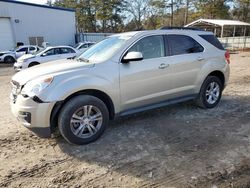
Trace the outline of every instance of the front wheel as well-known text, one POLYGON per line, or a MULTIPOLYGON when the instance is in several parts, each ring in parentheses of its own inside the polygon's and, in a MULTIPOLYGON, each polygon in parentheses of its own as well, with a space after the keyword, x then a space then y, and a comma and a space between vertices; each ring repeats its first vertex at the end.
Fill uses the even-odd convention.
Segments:
POLYGON ((4 58, 4 62, 8 64, 12 64, 15 63, 16 60, 11 56, 8 56, 4 58))
POLYGON ((220 101, 222 93, 223 87, 221 80, 218 77, 214 76, 208 76, 202 85, 199 95, 196 100, 197 105, 203 108, 214 108, 220 101))
POLYGON ((98 139, 104 131, 109 120, 109 115, 108 110, 106 106, 103 101, 93 96, 86 95, 82 95, 73 98, 68 101, 63 107, 59 115, 58 124, 61 135, 70 143, 81 145, 89 143, 94 141, 98 139))

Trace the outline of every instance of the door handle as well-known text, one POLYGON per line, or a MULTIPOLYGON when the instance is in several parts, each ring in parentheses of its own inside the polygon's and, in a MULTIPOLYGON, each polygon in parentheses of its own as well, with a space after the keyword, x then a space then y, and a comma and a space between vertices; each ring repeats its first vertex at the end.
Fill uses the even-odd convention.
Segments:
POLYGON ((200 57, 198 57, 197 60, 200 61, 204 60, 204 58, 200 57))
POLYGON ((159 69, 164 69, 170 66, 169 65, 169 64, 162 63, 161 65, 160 63, 159 69))

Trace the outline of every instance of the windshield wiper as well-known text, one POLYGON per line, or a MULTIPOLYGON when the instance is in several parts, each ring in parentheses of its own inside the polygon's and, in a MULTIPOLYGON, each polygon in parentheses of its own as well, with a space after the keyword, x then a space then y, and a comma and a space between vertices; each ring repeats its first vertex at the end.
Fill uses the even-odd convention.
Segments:
POLYGON ((81 57, 80 57, 76 59, 77 61, 86 62, 88 63, 90 61, 88 59, 81 57))

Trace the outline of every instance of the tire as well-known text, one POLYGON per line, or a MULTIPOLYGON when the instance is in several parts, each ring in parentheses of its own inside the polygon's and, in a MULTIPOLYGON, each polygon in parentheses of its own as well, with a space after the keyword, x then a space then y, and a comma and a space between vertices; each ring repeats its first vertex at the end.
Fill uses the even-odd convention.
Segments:
POLYGON ((104 102, 97 98, 93 96, 87 95, 81 95, 73 98, 68 101, 62 108, 59 114, 58 120, 58 124, 59 130, 62 136, 70 143, 80 145, 87 144, 96 140, 101 136, 105 129, 108 123, 109 119, 109 112, 104 102), (94 116, 96 116, 97 121, 93 121, 90 119, 94 119, 94 116), (93 134, 91 133, 90 129, 92 130, 93 134), (99 116, 96 114, 100 114, 99 116))
POLYGON ((15 63, 16 60, 11 56, 7 56, 4 58, 4 62, 8 64, 12 64, 15 63))
POLYGON ((223 87, 222 82, 218 77, 214 76, 208 76, 203 83, 201 87, 200 92, 196 100, 196 104, 200 107, 205 109, 208 108, 213 108, 217 106, 220 101, 222 93, 223 87), (218 90, 216 89, 218 86, 218 90), (213 84, 214 82, 214 86, 213 84), (214 89, 211 89, 212 88, 214 89))
POLYGON ((33 62, 29 64, 28 67, 29 68, 40 64, 41 63, 35 62, 33 62))

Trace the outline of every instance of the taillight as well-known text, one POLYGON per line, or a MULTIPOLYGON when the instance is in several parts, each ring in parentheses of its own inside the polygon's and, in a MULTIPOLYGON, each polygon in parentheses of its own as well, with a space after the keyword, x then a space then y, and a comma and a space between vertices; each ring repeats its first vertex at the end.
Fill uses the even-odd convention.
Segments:
POLYGON ((229 51, 226 51, 225 54, 225 58, 228 64, 230 64, 230 55, 229 51))

